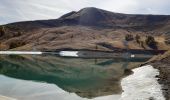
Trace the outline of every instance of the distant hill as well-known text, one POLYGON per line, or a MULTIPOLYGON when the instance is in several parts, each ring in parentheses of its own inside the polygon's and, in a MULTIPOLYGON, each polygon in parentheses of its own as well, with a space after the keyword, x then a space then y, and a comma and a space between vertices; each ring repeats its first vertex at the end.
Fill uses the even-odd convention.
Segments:
POLYGON ((0 34, 0 49, 24 49, 29 50, 36 46, 37 49, 46 50, 52 50, 64 48, 87 49, 92 49, 98 46, 100 50, 110 50, 110 49, 97 44, 101 43, 105 43, 114 47, 125 48, 125 45, 123 44, 124 38, 128 33, 134 35, 134 40, 129 42, 129 48, 136 49, 154 49, 149 47, 145 42, 142 47, 140 43, 135 43, 135 37, 138 33, 144 42, 147 34, 148 35, 154 36, 158 43, 158 49, 169 49, 169 46, 165 43, 170 40, 169 36, 170 32, 170 15, 145 15, 127 14, 115 13, 108 11, 92 7, 87 7, 89 8, 84 8, 78 11, 73 11, 64 15, 57 19, 47 20, 30 21, 13 23, 8 24, 3 26, 5 30, 5 34, 0 34))

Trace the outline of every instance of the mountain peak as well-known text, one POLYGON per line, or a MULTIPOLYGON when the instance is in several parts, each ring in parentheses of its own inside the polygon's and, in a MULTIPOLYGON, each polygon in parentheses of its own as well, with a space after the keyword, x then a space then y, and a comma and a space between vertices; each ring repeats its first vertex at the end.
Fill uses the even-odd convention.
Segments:
POLYGON ((77 13, 78 13, 82 16, 86 14, 90 15, 91 16, 98 16, 102 14, 100 13, 106 12, 108 11, 104 11, 104 10, 93 7, 86 7, 88 8, 84 8, 78 11, 77 13))
POLYGON ((109 28, 130 28, 141 29, 142 27, 142 30, 148 28, 148 26, 156 27, 158 25, 162 25, 168 23, 170 23, 170 16, 160 15, 139 15, 116 13, 100 9, 100 8, 91 7, 87 7, 77 11, 73 11, 62 16, 58 19, 48 20, 32 21, 28 22, 21 22, 16 24, 21 26, 19 27, 23 27, 24 25, 22 24, 27 24, 27 26, 32 27, 49 27, 68 26, 77 25, 88 26, 100 27, 104 28, 106 27, 109 28), (139 27, 141 28, 138 28, 139 27))
POLYGON ((76 12, 72 12, 65 15, 63 16, 65 17, 61 17, 62 21, 63 22, 67 24, 65 25, 78 25, 93 26, 110 27, 132 27, 137 26, 135 27, 142 26, 148 26, 153 25, 151 26, 158 24, 167 22, 170 18, 169 16, 165 16, 147 15, 142 15, 128 14, 116 13, 108 11, 93 7, 86 7, 76 12))
POLYGON ((61 19, 66 21, 66 23, 73 23, 74 20, 74 23, 82 25, 98 26, 102 24, 98 24, 101 22, 105 22, 107 21, 109 17, 108 15, 113 14, 112 12, 107 11, 93 7, 86 7, 88 8, 84 8, 80 10, 77 12, 71 12, 59 18, 61 18, 61 19))
POLYGON ((98 8, 92 7, 87 7, 80 10, 81 11, 91 11, 100 10, 98 8))

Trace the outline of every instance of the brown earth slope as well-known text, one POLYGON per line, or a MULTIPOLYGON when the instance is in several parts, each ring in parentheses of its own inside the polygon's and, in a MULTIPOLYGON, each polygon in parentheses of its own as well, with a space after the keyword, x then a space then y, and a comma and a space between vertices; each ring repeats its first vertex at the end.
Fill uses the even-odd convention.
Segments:
POLYGON ((84 8, 77 12, 74 11, 69 13, 62 16, 58 19, 33 21, 13 23, 0 26, 0 50, 30 50, 34 49, 39 50, 53 50, 65 48, 79 49, 102 50, 113 50, 105 46, 98 45, 102 43, 112 46, 110 47, 137 49, 155 49, 151 46, 146 43, 146 38, 150 35, 155 38, 156 44, 156 49, 169 49, 170 23, 170 16, 166 15, 137 15, 127 14, 115 13, 95 8, 89 7, 91 8, 84 8), (125 38, 127 34, 133 35, 133 39, 132 39, 127 43, 124 42, 125 38), (140 42, 135 38, 138 34, 140 37, 140 42))

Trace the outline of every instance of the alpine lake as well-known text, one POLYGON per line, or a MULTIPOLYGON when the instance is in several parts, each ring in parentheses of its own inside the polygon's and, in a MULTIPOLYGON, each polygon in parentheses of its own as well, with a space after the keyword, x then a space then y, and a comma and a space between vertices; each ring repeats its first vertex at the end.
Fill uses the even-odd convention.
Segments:
POLYGON ((122 79, 129 75, 130 75, 134 72, 130 71, 138 65, 148 60, 150 58, 135 58, 131 59, 121 58, 79 58, 61 57, 53 55, 1 55, 0 58, 0 95, 16 99, 17 100, 88 100, 86 99, 93 100, 117 100, 121 95, 123 91, 120 83, 122 79))

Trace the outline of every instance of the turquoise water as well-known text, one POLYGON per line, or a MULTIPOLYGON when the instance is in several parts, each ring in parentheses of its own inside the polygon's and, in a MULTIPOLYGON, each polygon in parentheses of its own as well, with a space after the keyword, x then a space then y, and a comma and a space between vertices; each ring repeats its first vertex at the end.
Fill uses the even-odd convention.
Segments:
POLYGON ((133 68, 136 65, 148 60, 149 59, 135 59, 131 60, 121 59, 92 59, 70 58, 66 58, 54 56, 17 56, 12 55, 8 56, 0 56, 0 95, 11 97, 20 100, 66 100, 97 99, 116 100, 121 96, 122 90, 120 83, 121 79, 132 73, 129 69, 133 68))

